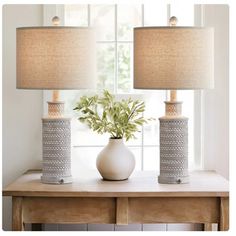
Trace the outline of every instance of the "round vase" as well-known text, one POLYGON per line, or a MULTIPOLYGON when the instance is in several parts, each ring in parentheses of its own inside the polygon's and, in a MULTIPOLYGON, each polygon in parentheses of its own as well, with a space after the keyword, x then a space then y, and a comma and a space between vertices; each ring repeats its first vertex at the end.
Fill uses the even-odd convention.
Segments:
POLYGON ((123 180, 128 179, 132 172, 133 172, 135 165, 135 160, 134 155, 125 145, 123 141, 123 139, 115 139, 109 138, 109 142, 99 154, 96 162, 97 168, 102 177, 106 180, 123 180))

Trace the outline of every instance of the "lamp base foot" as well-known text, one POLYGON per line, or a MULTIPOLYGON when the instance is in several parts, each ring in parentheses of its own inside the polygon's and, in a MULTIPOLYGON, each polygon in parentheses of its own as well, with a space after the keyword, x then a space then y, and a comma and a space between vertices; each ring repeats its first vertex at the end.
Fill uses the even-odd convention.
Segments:
POLYGON ((72 176, 62 177, 55 177, 41 176, 41 182, 47 184, 63 184, 72 183, 72 176))
POLYGON ((168 177, 159 175, 158 178, 158 183, 163 184, 184 184, 189 183, 189 176, 173 177, 168 177))

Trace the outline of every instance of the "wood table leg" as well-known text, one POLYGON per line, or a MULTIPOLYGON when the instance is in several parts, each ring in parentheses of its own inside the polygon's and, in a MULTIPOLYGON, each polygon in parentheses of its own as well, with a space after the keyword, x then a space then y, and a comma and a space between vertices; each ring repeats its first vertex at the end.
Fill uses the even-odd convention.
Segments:
POLYGON ((119 225, 127 225, 128 223, 128 198, 126 197, 118 197, 116 203, 116 224, 119 225))
POLYGON ((23 231, 24 229, 23 217, 22 210, 23 197, 12 197, 12 230, 15 231, 23 231))
POLYGON ((211 223, 206 223, 202 226, 204 226, 204 231, 212 231, 213 229, 213 228, 211 223))
POLYGON ((228 231, 229 229, 229 198, 227 197, 221 197, 220 200, 220 217, 219 230, 222 231, 228 231))

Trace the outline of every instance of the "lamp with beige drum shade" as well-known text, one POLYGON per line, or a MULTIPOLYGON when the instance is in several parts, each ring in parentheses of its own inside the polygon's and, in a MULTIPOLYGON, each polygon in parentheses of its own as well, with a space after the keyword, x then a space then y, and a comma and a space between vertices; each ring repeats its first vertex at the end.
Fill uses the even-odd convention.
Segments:
POLYGON ((170 95, 170 100, 165 102, 166 106, 166 111, 165 116, 159 118, 160 122, 160 174, 158 178, 159 183, 186 183, 189 181, 188 174, 188 118, 184 117, 181 112, 182 102, 177 100, 177 89, 205 89, 214 87, 214 32, 213 28, 196 27, 176 27, 177 17, 170 17, 170 26, 164 27, 142 27, 134 28, 134 89, 162 89, 171 90, 170 95))
POLYGON ((70 89, 84 89, 95 88, 95 73, 96 69, 95 48, 96 43, 93 29, 86 27, 69 27, 59 26, 59 19, 56 15, 52 20, 54 26, 48 27, 27 27, 17 28, 16 32, 17 36, 17 88, 22 89, 38 89, 53 90, 52 101, 48 102, 48 115, 42 119, 43 127, 43 160, 42 175, 41 179, 43 183, 50 183, 54 184, 69 183, 72 181, 71 170, 71 137, 70 118, 64 115, 64 102, 60 100, 59 90, 70 89))

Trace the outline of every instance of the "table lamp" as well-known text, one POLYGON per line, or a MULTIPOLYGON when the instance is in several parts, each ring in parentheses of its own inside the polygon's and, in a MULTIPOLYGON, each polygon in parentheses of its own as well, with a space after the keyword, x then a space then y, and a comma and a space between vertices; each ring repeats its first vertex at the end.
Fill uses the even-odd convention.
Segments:
POLYGON ((60 101, 59 90, 66 89, 85 89, 95 87, 95 70, 96 66, 95 59, 95 41, 94 32, 91 28, 85 27, 65 27, 59 26, 59 19, 57 16, 52 19, 54 26, 47 27, 29 27, 17 28, 16 32, 17 38, 17 45, 16 49, 17 57, 17 88, 22 89, 40 89, 53 90, 53 94, 52 101, 48 102, 48 115, 42 119, 42 137, 43 151, 42 174, 41 181, 44 183, 59 184, 72 182, 71 169, 71 126, 69 117, 64 116, 64 102, 60 101))
POLYGON ((181 111, 182 102, 177 100, 177 89, 196 89, 213 88, 214 84, 214 33, 213 28, 193 27, 176 27, 177 17, 170 17, 170 26, 164 27, 142 27, 134 28, 134 88, 139 89, 166 89, 170 90, 170 100, 165 102, 165 116, 159 118, 160 122, 160 174, 157 181, 164 184, 177 183, 189 183, 188 166, 188 118, 182 116, 181 111))

